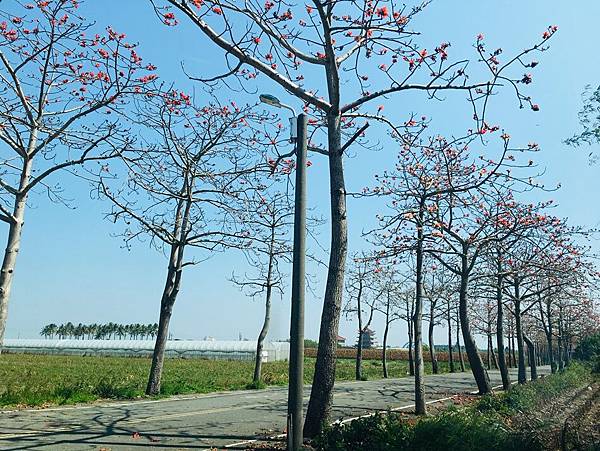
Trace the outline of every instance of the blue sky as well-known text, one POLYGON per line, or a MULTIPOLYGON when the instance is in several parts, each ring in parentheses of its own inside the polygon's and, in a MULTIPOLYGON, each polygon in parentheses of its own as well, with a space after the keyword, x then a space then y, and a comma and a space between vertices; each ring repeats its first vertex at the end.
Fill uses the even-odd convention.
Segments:
MULTIPOLYGON (((597 40, 594 35, 600 15, 600 2, 588 0, 566 3, 556 1, 532 0, 525 2, 513 0, 435 0, 413 25, 423 33, 419 40, 431 48, 443 41, 451 41, 451 56, 472 55, 474 38, 481 31, 492 47, 501 46, 509 55, 537 41, 548 25, 557 24, 560 28, 548 52, 536 57, 541 63, 534 71, 534 82, 528 90, 542 111, 519 110, 510 94, 495 100, 492 122, 501 124, 517 143, 538 142, 543 149, 535 160, 546 169, 545 179, 549 186, 561 181, 562 189, 551 196, 560 203, 554 213, 569 217, 574 224, 597 226, 600 221, 597 194, 600 190, 599 167, 588 165, 588 148, 570 149, 561 142, 578 129, 577 113, 581 106, 581 93, 585 85, 600 85, 597 40)), ((89 199, 89 186, 71 179, 65 184, 76 208, 71 209, 48 203, 44 197, 33 197, 27 216, 10 307, 7 337, 35 337, 43 325, 52 322, 155 322, 165 275, 165 258, 141 242, 130 251, 121 248, 119 239, 110 235, 120 232, 120 226, 105 221, 103 213, 109 210, 108 204, 89 199)), ((227 280, 233 271, 241 272, 246 268, 243 256, 232 252, 219 254, 207 262, 185 271, 181 293, 175 306, 171 330, 176 337, 234 339, 240 334, 248 338, 256 338, 262 317, 262 302, 246 298, 227 280)), ((90 0, 82 6, 82 14, 102 25, 111 25, 140 43, 139 52, 145 60, 158 65, 161 78, 174 81, 187 90, 193 86, 181 71, 181 61, 191 70, 215 74, 222 56, 202 36, 184 23, 174 29, 161 26, 147 0, 90 0)), ((432 102, 420 95, 399 96, 386 103, 386 114, 404 119, 412 112, 433 118, 432 129, 448 133, 464 130, 469 124, 464 96, 448 94, 446 102, 432 102)), ((372 176, 394 160, 394 149, 384 149, 378 152, 359 150, 346 162, 348 190, 353 191, 374 183, 372 176)), ((360 233, 373 225, 379 202, 349 199, 350 250, 357 250, 364 246, 360 233)), ((326 161, 317 155, 309 172, 309 204, 328 218, 328 189, 326 161)), ((317 283, 307 301, 306 334, 310 339, 318 336, 325 268, 311 267, 317 283)), ((274 302, 271 338, 286 338, 289 328, 289 292, 274 302)), ((406 327, 398 323, 391 332, 390 341, 393 346, 405 343, 406 327)), ((258 89, 279 95, 292 103, 279 88, 262 79, 258 89)), ((355 337, 354 324, 343 319, 340 333, 347 337, 355 337)), ((326 226, 318 235, 322 245, 328 247, 328 234, 326 226)), ((381 340, 383 327, 380 319, 376 319, 373 327, 381 340)), ((376 139, 377 128, 372 128, 370 138, 376 139)), ((436 335, 441 339, 445 335, 441 328, 436 335)))

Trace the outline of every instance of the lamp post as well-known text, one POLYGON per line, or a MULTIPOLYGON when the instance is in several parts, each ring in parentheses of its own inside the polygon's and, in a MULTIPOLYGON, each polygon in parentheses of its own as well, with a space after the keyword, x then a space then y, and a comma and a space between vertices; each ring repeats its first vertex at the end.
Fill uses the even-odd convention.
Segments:
POLYGON ((295 115, 290 121, 290 142, 295 142, 296 170, 293 259, 291 305, 290 343, 287 430, 287 451, 297 451, 302 449, 303 439, 302 429, 303 421, 304 329, 305 271, 306 237, 306 166, 307 144, 307 117, 304 113, 297 116, 293 108, 280 102, 274 95, 262 94, 260 98, 261 102, 279 108, 289 109, 295 115))

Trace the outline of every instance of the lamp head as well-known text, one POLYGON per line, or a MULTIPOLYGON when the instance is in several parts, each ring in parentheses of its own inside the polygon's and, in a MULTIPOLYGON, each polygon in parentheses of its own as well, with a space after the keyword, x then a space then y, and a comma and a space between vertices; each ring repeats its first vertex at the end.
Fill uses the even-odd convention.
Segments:
POLYGON ((278 108, 281 108, 281 103, 278 98, 272 95, 268 94, 260 94, 259 98, 261 102, 278 108))

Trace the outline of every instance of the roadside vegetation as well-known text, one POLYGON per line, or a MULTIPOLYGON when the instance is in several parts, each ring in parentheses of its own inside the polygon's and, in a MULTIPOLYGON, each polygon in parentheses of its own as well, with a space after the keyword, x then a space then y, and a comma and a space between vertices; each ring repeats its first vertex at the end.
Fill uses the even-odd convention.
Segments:
MULTIPOLYGON (((0 406, 9 407, 42 406, 57 404, 69 404, 90 402, 100 399, 132 399, 144 396, 147 374, 151 363, 149 358, 31 355, 3 354, 0 359, 0 406)), ((254 366, 254 361, 207 360, 203 359, 168 359, 165 364, 164 380, 161 386, 160 396, 212 392, 288 385, 288 361, 268 362, 263 364, 262 384, 258 387, 251 384, 254 366)), ((355 378, 355 365, 352 359, 340 359, 337 364, 336 381, 349 381, 355 378)), ((363 377, 367 379, 382 379, 382 362, 377 360, 364 360, 363 377)), ((401 377, 409 375, 408 361, 389 361, 388 368, 390 377, 401 377)), ((305 358, 305 383, 311 383, 314 372, 315 358, 305 358)), ((442 371, 448 371, 447 363, 440 362, 442 371)), ((431 364, 426 364, 427 371, 431 373, 431 364)))
POLYGON ((522 385, 518 385, 509 391, 473 399, 462 405, 460 400, 436 414, 418 419, 411 415, 395 413, 380 414, 356 420, 344 425, 337 424, 326 429, 314 442, 315 449, 331 451, 425 450, 429 451, 442 450, 446 451, 523 450, 576 449, 595 450, 600 449, 600 440, 597 429, 598 401, 600 397, 600 377, 589 362, 584 363, 574 362, 565 371, 522 385))

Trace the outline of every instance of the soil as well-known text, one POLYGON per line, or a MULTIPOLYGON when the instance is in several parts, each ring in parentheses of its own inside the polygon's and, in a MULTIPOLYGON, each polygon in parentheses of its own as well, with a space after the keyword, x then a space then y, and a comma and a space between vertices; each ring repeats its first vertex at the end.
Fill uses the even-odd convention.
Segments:
POLYGON ((559 450, 563 451, 588 450, 600 451, 600 383, 596 382, 582 388, 570 391, 552 401, 541 406, 534 411, 526 414, 514 416, 511 420, 511 426, 518 431, 530 437, 534 438, 542 445, 545 450, 559 450))

